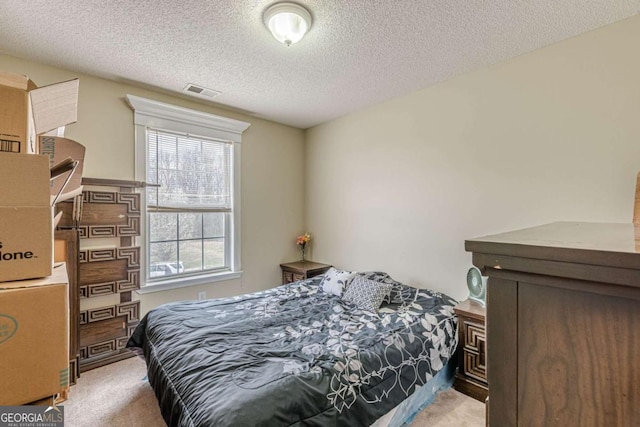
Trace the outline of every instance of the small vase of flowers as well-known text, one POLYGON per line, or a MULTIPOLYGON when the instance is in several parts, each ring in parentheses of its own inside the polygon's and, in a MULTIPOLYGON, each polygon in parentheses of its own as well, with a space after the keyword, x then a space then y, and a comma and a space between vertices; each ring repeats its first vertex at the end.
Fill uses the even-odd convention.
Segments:
POLYGON ((296 242, 299 247, 300 247, 302 258, 302 262, 306 262, 305 256, 305 252, 306 246, 310 241, 312 236, 308 233, 304 233, 296 238, 296 242))

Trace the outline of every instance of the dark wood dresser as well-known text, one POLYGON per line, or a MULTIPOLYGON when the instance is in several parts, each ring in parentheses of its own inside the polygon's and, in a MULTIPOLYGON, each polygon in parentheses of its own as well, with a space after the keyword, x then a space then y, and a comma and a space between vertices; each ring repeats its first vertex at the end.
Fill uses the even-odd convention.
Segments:
POLYGON ((485 322, 485 308, 478 302, 468 299, 453 307, 458 319, 458 334, 459 338, 458 359, 458 368, 454 385, 455 389, 484 403, 488 393, 488 389, 486 373, 486 345, 485 322))
POLYGON ((487 292, 487 371, 489 387, 488 424, 497 427, 520 426, 631 426, 640 423, 640 230, 632 224, 577 223, 560 222, 497 235, 467 240, 465 249, 473 253, 473 263, 489 277, 487 292))
POLYGON ((77 291, 79 298, 79 311, 71 314, 76 318, 72 330, 76 330, 79 373, 134 356, 132 352, 125 348, 126 343, 139 321, 140 301, 133 299, 133 292, 139 288, 140 249, 134 242, 140 234, 140 194, 133 191, 142 186, 141 182, 90 178, 85 177, 82 182, 85 190, 75 200, 59 203, 58 208, 63 214, 59 225, 60 229, 75 228, 79 234, 80 247, 77 253, 77 291))
POLYGON ((313 277, 324 273, 331 268, 331 265, 313 262, 311 261, 299 261, 295 262, 280 264, 282 275, 282 283, 285 284, 313 277))

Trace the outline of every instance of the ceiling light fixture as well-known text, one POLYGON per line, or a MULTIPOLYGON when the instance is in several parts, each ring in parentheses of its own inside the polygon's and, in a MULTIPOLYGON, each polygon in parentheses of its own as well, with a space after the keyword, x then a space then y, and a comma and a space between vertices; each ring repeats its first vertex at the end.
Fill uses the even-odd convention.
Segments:
POLYGON ((307 9, 295 3, 287 2, 277 3, 269 7, 264 13, 264 23, 276 39, 288 46, 299 41, 311 27, 312 21, 311 15, 307 9))

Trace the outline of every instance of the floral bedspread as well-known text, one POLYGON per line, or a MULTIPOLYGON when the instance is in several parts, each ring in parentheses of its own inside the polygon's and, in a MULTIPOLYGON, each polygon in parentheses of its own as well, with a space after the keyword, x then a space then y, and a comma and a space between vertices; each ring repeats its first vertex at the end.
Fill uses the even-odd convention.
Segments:
POLYGON ((172 426, 368 426, 409 396, 419 386, 429 381, 453 356, 457 344, 456 319, 453 314, 454 300, 443 294, 423 289, 416 289, 396 282, 384 273, 363 273, 370 279, 394 283, 391 295, 377 313, 364 311, 334 295, 323 292, 319 286, 321 276, 256 293, 230 298, 172 303, 155 308, 143 318, 126 346, 142 349, 148 366, 149 380, 156 393, 164 419, 172 426))

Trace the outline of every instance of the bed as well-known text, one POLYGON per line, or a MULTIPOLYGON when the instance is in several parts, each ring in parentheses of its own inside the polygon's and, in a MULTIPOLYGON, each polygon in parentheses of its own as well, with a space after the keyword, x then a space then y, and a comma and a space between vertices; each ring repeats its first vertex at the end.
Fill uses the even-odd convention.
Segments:
POLYGON ((357 273, 362 278, 390 287, 378 311, 370 311, 326 290, 322 275, 260 292, 230 298, 169 303, 152 310, 141 321, 126 345, 146 358, 149 381, 155 392, 163 417, 169 426, 359 426, 404 424, 428 402, 438 388, 449 387, 457 342, 456 319, 452 311, 456 301, 442 293, 409 287, 394 280, 383 272, 357 273))

